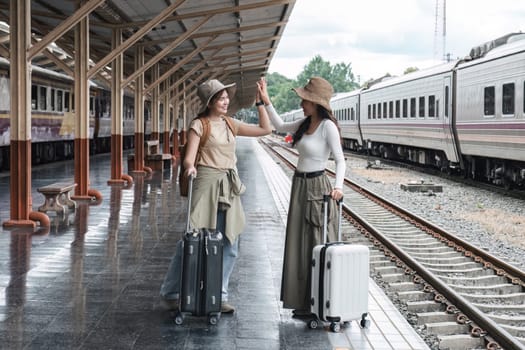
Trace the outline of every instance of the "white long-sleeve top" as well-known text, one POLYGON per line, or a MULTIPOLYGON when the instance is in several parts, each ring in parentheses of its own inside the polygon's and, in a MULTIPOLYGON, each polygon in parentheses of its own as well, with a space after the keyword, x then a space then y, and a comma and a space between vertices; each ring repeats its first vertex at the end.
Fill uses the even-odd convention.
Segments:
MULTIPOLYGON (((340 136, 336 125, 330 119, 324 119, 317 128, 314 133, 310 134, 305 133, 296 145, 299 155, 297 166, 297 171, 304 172, 311 172, 324 170, 327 164, 330 153, 331 152, 336 164, 336 177, 334 187, 342 190, 346 167, 345 161, 340 140, 340 136)), ((276 112, 272 105, 265 106, 272 123, 277 131, 295 133, 305 118, 291 122, 284 122, 276 112)))

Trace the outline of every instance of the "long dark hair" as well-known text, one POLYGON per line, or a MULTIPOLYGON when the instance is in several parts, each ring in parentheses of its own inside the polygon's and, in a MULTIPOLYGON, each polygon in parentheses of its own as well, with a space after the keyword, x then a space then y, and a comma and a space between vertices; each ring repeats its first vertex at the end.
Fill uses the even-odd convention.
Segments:
MULTIPOLYGON (((295 146, 297 142, 301 139, 304 134, 308 129, 311 123, 311 116, 307 116, 301 124, 294 135, 293 138, 292 146, 295 146)), ((328 119, 332 121, 336 125, 340 135, 341 134, 339 125, 336 118, 333 116, 331 112, 322 106, 317 103, 317 112, 321 119, 328 119)))

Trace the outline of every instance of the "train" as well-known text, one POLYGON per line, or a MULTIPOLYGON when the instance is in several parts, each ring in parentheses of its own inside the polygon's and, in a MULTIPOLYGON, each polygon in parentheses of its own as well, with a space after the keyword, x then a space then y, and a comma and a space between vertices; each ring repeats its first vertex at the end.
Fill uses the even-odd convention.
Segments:
MULTIPOLYGON (((459 174, 466 177, 510 188, 525 187, 525 33, 511 33, 472 48, 467 56, 400 76, 381 79, 357 90, 334 95, 331 101, 332 110, 340 125, 343 148, 393 160, 415 163, 427 167, 433 167, 449 174, 459 174)), ((286 121, 304 117, 301 109, 282 114, 282 118, 286 121)))
MULTIPOLYGON (((74 96, 74 81, 72 77, 35 65, 31 66, 31 162, 35 165, 74 158, 75 115, 74 96)), ((106 153, 110 152, 111 142, 111 93, 108 87, 94 81, 90 81, 90 119, 89 126, 90 154, 106 153)), ((0 171, 9 171, 10 117, 10 91, 9 60, 0 57, 0 171)), ((123 98, 123 149, 130 149, 134 147, 134 100, 132 91, 125 91, 123 98)), ((144 113, 145 125, 145 133, 150 133, 151 104, 146 100, 144 113)))

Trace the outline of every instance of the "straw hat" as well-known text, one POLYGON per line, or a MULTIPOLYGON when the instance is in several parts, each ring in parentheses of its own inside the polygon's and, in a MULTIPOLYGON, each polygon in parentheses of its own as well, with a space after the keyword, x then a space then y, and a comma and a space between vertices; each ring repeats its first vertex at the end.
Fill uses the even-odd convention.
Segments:
POLYGON ((324 79, 320 77, 312 77, 306 85, 302 88, 293 88, 293 89, 301 99, 313 102, 322 106, 329 111, 331 111, 330 100, 334 92, 332 87, 330 83, 324 79))
POLYGON ((204 113, 213 96, 219 92, 226 89, 228 93, 229 98, 232 99, 235 93, 236 89, 235 83, 225 85, 216 79, 212 79, 201 84, 198 88, 197 93, 203 105, 198 113, 199 114, 204 113))

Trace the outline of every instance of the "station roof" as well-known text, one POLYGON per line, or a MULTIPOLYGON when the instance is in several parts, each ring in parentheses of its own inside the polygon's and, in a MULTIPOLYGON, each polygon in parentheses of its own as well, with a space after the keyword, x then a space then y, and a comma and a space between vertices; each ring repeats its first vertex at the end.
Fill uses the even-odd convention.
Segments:
MULTIPOLYGON (((89 42, 91 65, 98 66, 113 52, 112 39, 115 30, 121 30, 123 45, 127 47, 123 52, 124 62, 124 80, 136 71, 134 62, 137 44, 144 47, 146 65, 158 62, 161 75, 176 66, 175 76, 184 81, 189 92, 195 91, 198 84, 208 79, 216 78, 225 83, 236 82, 237 92, 231 106, 233 111, 253 105, 256 91, 255 82, 262 76, 266 74, 296 0, 279 0, 273 1, 253 0, 91 0, 83 4, 100 3, 89 13, 89 42)), ((33 0, 31 4, 31 21, 33 36, 36 42, 67 21, 79 15, 78 1, 48 0, 33 0)), ((44 53, 35 57, 32 64, 67 73, 66 65, 72 69, 74 53, 74 29, 70 29, 53 42, 44 53), (57 56, 63 64, 57 64, 57 56)), ((108 80, 111 72, 108 64, 102 64, 94 79, 108 80)), ((0 5, 0 20, 9 21, 8 5, 0 5)), ((151 80, 151 72, 145 71, 146 86, 151 80)), ((5 39, 0 45, 6 45, 5 39)))

